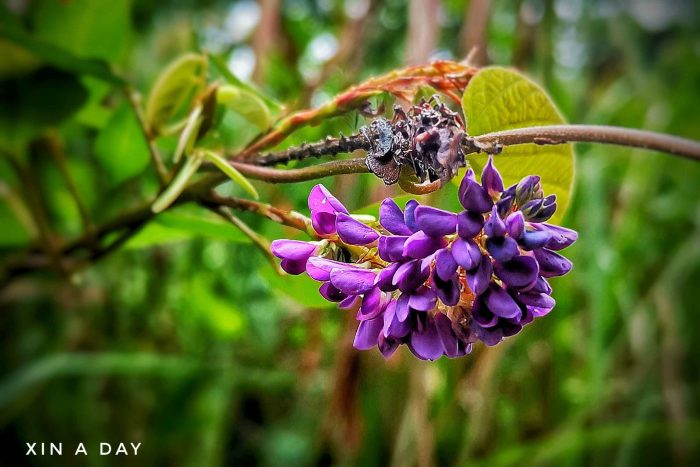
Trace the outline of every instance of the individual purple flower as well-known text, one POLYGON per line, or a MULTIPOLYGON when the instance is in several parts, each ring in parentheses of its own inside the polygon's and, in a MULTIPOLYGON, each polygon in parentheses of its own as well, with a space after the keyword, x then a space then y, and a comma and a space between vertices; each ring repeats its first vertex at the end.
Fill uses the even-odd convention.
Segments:
POLYGON ((556 197, 544 195, 539 176, 529 176, 506 189, 490 157, 478 184, 472 169, 468 169, 457 192, 463 211, 455 213, 409 201, 403 210, 390 198, 381 203, 378 223, 351 216, 345 207, 320 184, 309 195, 312 226, 322 241, 276 240, 272 245, 273 254, 282 259, 282 268, 293 275, 305 272, 322 284, 319 291, 328 301, 337 302, 342 309, 355 309, 358 326, 354 346, 362 351, 376 346, 387 359, 404 343, 419 359, 434 360, 444 355, 451 358, 467 355, 476 341, 491 346, 518 332, 533 320, 549 313, 555 305, 548 279, 568 273, 573 264, 558 252, 576 241, 577 233, 570 229, 546 223, 556 210, 556 197))

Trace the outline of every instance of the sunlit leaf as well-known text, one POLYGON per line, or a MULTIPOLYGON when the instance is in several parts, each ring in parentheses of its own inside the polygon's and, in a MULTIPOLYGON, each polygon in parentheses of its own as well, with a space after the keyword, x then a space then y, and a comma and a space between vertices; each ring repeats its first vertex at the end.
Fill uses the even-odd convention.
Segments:
POLYGON ((195 212, 191 212, 183 207, 162 213, 126 243, 126 248, 135 249, 179 242, 189 240, 196 237, 205 238, 211 240, 221 240, 238 243, 250 243, 250 239, 238 230, 231 228, 230 224, 207 212, 199 210, 195 212))
POLYGON ((223 85, 217 91, 217 101, 243 116, 247 120, 263 131, 267 130, 272 123, 272 116, 268 107, 262 99, 255 94, 244 89, 231 85, 223 85))
MULTIPOLYGON (((50 65, 61 70, 83 75, 88 75, 113 84, 119 85, 124 84, 123 79, 114 73, 105 61, 91 58, 81 58, 73 53, 61 48, 50 42, 42 40, 30 35, 19 27, 11 27, 0 22, 0 37, 6 42, 24 49, 25 53, 15 50, 10 57, 14 57, 15 62, 10 62, 6 66, 9 70, 17 60, 17 54, 20 54, 19 59, 24 63, 24 72, 34 69, 34 65, 28 67, 29 54, 39 59, 40 64, 50 65)), ((20 75, 20 70, 12 68, 8 73, 15 76, 20 75)), ((6 56, 0 54, 4 61, 6 56)), ((5 63, 2 68, 5 69, 5 63)))
POLYGON ((271 108, 279 110, 283 107, 280 103, 266 95, 253 86, 243 81, 237 77, 231 71, 220 57, 212 54, 207 55, 216 69, 228 83, 256 95, 262 100, 271 108))
POLYGON ((107 2, 100 0, 73 0, 69 2, 64 2, 52 0, 39 1, 34 18, 34 27, 38 38, 81 57, 102 59, 112 61, 119 59, 125 51, 130 31, 130 0, 111 0, 107 2))
POLYGON ((259 195, 257 191, 247 178, 231 165, 223 158, 214 152, 206 150, 202 150, 206 158, 215 165, 235 183, 239 185, 255 199, 259 199, 259 195))
POLYGON ((185 189, 189 181, 196 172, 203 161, 203 155, 200 153, 196 153, 191 157, 189 157, 170 183, 162 193, 157 198, 153 203, 151 208, 154 213, 158 213, 163 211, 171 205, 185 189))
MULTIPOLYGON (((517 72, 509 69, 494 67, 482 69, 470 82, 463 96, 463 107, 466 119, 468 133, 473 136, 498 131, 533 126, 561 124, 565 121, 547 94, 536 84, 517 72)), ((496 166, 503 176, 506 186, 516 183, 526 175, 540 175, 545 194, 556 194, 558 209, 552 221, 556 223, 560 221, 570 201, 574 171, 574 156, 572 144, 539 146, 532 143, 504 148, 503 152, 495 158, 496 166)), ((467 160, 479 175, 488 157, 482 154, 471 154, 467 160)))
POLYGON ((261 268, 261 275, 267 282, 271 289, 280 294, 282 297, 290 299, 303 306, 311 308, 328 308, 336 306, 326 300, 319 294, 319 288, 321 284, 304 274, 300 275, 287 275, 281 276, 269 266, 266 265, 261 268))
POLYGON ((148 144, 132 109, 126 103, 114 112, 98 135, 95 144, 95 153, 115 183, 119 183, 140 173, 148 166, 150 158, 148 144))
POLYGON ((185 111, 194 95, 205 87, 206 57, 196 54, 190 53, 182 56, 171 63, 161 74, 154 85, 148 98, 145 111, 146 120, 150 127, 157 131, 181 113, 185 111))

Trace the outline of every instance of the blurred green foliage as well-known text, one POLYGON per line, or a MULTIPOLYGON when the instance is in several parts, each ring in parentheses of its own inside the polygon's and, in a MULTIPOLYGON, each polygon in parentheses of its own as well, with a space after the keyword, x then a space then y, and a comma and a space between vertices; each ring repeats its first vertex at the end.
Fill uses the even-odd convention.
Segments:
MULTIPOLYGON (((464 359, 417 362, 403 349, 387 362, 376 352, 353 351, 354 317, 325 304, 308 278, 280 278, 240 232, 199 208, 180 207, 159 217, 118 251, 66 280, 44 273, 21 277, 0 292, 0 465, 8 465, 606 465, 700 464, 700 321, 695 293, 700 279, 700 165, 645 151, 581 144, 577 148, 576 186, 564 224, 580 231, 580 240, 565 253, 576 264, 571 274, 555 281, 556 311, 495 348, 480 348, 464 359), (100 457, 94 454, 100 442, 142 442, 137 458, 100 457), (25 442, 64 442, 65 457, 24 457, 25 442), (84 458, 71 456, 77 442, 84 442, 92 455, 84 458)), ((178 55, 205 49, 221 58, 245 81, 253 75, 260 90, 295 109, 320 104, 351 84, 400 66, 411 34, 404 1, 373 2, 350 54, 334 63, 323 50, 341 50, 357 2, 294 0, 278 4, 275 41, 269 47, 254 40, 252 29, 263 13, 255 2, 173 1, 26 0, 5 2, 0 8, 0 255, 7 261, 41 233, 42 222, 56 238, 79 236, 85 227, 75 197, 91 221, 98 224, 151 197, 158 187, 142 134, 122 88, 124 80, 148 97, 159 73, 178 55), (31 217, 31 204, 42 205, 41 223, 31 217)), ((698 138, 700 68, 700 11, 691 1, 574 1, 492 1, 486 31, 488 56, 494 64, 517 66, 546 88, 568 121, 644 128, 698 138)), ((465 55, 460 37, 471 2, 448 0, 441 2, 436 56, 459 58, 465 55)), ((351 208, 358 209, 398 192, 367 175, 323 180, 351 208)), ((303 211, 311 182, 280 186, 255 183, 262 199, 280 207, 303 211)), ((364 120, 354 113, 299 131, 284 143, 289 145, 354 131, 364 120)), ((240 148, 258 133, 240 114, 226 112, 217 139, 230 148, 240 148)), ((240 218, 269 239, 296 235, 272 222, 244 213, 240 218)), ((433 205, 454 206, 455 186, 431 196, 433 205)), ((164 155, 175 151, 177 137, 157 140, 164 155)), ((242 195, 242 189, 227 183, 222 191, 242 195)))

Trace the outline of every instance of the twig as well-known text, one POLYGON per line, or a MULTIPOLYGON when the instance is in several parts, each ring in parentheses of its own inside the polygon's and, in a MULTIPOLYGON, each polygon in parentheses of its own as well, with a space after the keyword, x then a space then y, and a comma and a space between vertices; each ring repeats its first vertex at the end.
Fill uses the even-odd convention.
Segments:
POLYGON ((160 182, 161 187, 166 185, 169 177, 168 171, 156 146, 151 130, 146 122, 145 117, 140 105, 140 98, 137 92, 129 86, 125 86, 123 90, 137 119, 140 128, 147 143, 151 160, 160 182))
POLYGON ((304 144, 298 147, 293 147, 283 151, 269 153, 255 158, 251 163, 255 165, 266 166, 314 157, 333 156, 342 153, 349 153, 359 149, 368 150, 370 145, 369 142, 363 134, 360 133, 347 137, 342 136, 338 138, 329 137, 322 141, 316 143, 304 144))
POLYGON ((241 232, 249 238, 258 249, 262 252, 266 259, 279 274, 283 274, 283 273, 277 263, 277 261, 270 249, 270 242, 250 228, 248 225, 232 213, 229 208, 222 206, 216 207, 208 207, 214 212, 237 227, 241 232))
POLYGON ((48 151, 54 160, 59 169, 68 190, 78 210, 83 226, 84 232, 88 235, 93 235, 94 231, 94 225, 90 215, 82 199, 68 167, 68 164, 65 153, 60 141, 56 135, 46 136, 44 140, 48 151))
POLYGON ((642 130, 610 126, 590 125, 554 125, 550 126, 539 126, 508 130, 490 133, 465 139, 465 153, 483 152, 490 153, 498 153, 502 147, 532 143, 540 145, 554 145, 572 142, 583 142, 613 144, 659 151, 695 160, 700 160, 700 142, 665 134, 642 130))
POLYGON ((311 226, 311 222, 309 218, 295 211, 286 211, 268 204, 241 198, 229 197, 225 197, 213 192, 202 201, 209 207, 224 206, 237 210, 254 213, 265 217, 275 222, 309 233, 312 237, 316 235, 311 226))
POLYGON ((231 165, 244 175, 250 178, 264 181, 270 183, 293 183, 311 180, 338 175, 364 173, 370 173, 363 158, 332 161, 298 169, 281 170, 234 161, 230 161, 231 165))

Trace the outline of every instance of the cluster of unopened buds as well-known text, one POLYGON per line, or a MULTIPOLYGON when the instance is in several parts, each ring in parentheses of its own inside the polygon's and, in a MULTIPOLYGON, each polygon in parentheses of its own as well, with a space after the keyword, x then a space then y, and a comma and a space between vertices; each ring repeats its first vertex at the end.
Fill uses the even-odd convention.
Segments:
POLYGON ((281 259, 281 267, 290 274, 305 273, 322 283, 319 290, 323 297, 345 309, 357 309, 358 327, 353 346, 362 350, 377 346, 385 357, 391 356, 400 344, 406 344, 419 359, 434 360, 442 356, 456 357, 468 354, 477 340, 491 346, 518 332, 535 318, 548 314, 555 305, 548 279, 566 274, 573 265, 557 252, 577 240, 576 231, 546 223, 556 210, 555 196, 543 196, 539 176, 529 176, 505 190, 500 175, 490 159, 477 183, 473 170, 467 170, 458 192, 463 211, 455 213, 409 201, 403 210, 391 199, 384 200, 379 211, 379 222, 355 217, 322 185, 315 186, 309 194, 310 221, 320 241, 275 240, 272 244, 272 253, 281 259))

